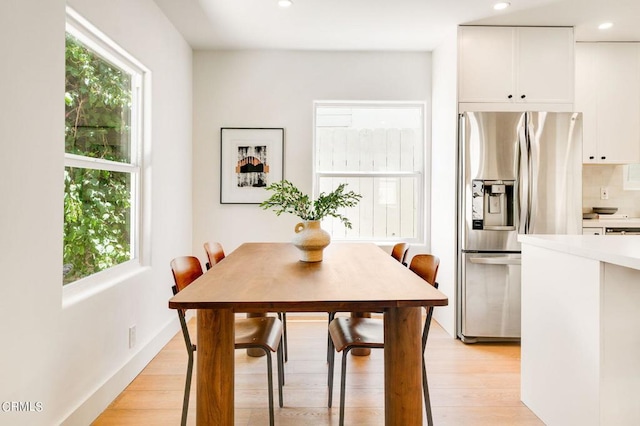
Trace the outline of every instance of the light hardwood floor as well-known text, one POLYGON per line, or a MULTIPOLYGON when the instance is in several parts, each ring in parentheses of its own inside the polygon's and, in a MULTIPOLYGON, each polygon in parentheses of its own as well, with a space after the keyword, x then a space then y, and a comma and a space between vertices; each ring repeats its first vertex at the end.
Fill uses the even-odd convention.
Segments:
MULTIPOLYGON (((427 369, 435 425, 540 425, 544 424, 520 401, 520 347, 516 344, 481 343, 466 345, 452 338, 434 321, 431 330, 426 352, 427 369)), ((333 409, 327 408, 326 315, 321 316, 289 314, 287 323, 289 334, 289 359, 285 367, 284 408, 277 408, 277 388, 273 390, 276 401, 276 425, 338 425, 340 357, 337 353, 333 409)), ((187 357, 182 336, 179 332, 139 375, 93 423, 98 426, 113 425, 179 425, 180 421, 187 357)), ((370 356, 360 357, 350 356, 348 365, 345 424, 350 425, 384 425, 383 350, 373 350, 370 356)), ((235 425, 268 425, 266 365, 264 358, 248 357, 244 351, 236 350, 235 425)), ((195 373, 189 412, 189 424, 195 424, 195 373)), ((195 320, 191 320, 189 328, 195 328, 195 320)))

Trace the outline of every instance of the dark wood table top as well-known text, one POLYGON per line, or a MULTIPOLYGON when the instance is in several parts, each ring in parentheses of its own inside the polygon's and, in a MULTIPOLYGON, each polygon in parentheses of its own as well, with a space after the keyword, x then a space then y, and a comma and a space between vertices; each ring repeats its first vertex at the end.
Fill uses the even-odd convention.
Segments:
POLYGON ((195 309, 231 309, 236 312, 289 311, 378 311, 393 307, 444 306, 448 304, 447 296, 434 288, 373 243, 349 243, 333 242, 324 250, 324 261, 316 263, 307 263, 299 261, 298 249, 290 243, 245 243, 169 301, 169 308, 195 309))

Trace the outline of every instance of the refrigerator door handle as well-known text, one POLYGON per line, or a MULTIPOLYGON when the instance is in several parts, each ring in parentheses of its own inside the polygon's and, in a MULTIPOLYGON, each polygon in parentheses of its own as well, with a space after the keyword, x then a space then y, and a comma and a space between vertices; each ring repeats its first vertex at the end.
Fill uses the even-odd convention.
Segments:
POLYGON ((526 122, 525 115, 523 115, 518 126, 518 143, 519 147, 518 154, 518 174, 519 184, 518 182, 519 220, 520 224, 519 229, 519 233, 528 234, 530 214, 529 203, 530 198, 529 177, 529 150, 527 145, 526 128, 526 122))
MULTIPOLYGON (((529 189, 528 226, 527 233, 535 232, 538 192, 537 177, 539 170, 540 142, 536 134, 536 130, 533 122, 531 113, 527 113, 527 129, 526 133, 527 137, 527 144, 529 148, 528 174, 529 180, 529 189)), ((542 129, 544 125, 545 113, 537 113, 539 120, 538 124, 540 127, 537 132, 542 133, 542 129)))
POLYGON ((476 264, 499 265, 521 265, 521 259, 512 257, 473 257, 468 259, 470 262, 476 264))
POLYGON ((467 232, 464 226, 468 216, 466 203, 465 199, 467 194, 464 193, 465 183, 464 179, 466 167, 465 159, 463 154, 465 149, 467 136, 466 131, 466 122, 468 118, 465 113, 460 113, 458 119, 458 127, 457 164, 458 170, 457 168, 456 211, 463 213, 457 217, 457 243, 459 248, 466 244, 467 232))

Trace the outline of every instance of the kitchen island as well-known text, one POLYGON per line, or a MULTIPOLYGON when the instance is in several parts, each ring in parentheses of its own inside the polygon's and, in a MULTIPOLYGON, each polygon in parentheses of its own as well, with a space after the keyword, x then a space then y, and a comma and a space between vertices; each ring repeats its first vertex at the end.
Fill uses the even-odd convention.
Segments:
POLYGON ((521 399, 546 425, 640 425, 639 391, 640 387, 640 236, 521 235, 517 238, 522 244, 522 300, 521 399))

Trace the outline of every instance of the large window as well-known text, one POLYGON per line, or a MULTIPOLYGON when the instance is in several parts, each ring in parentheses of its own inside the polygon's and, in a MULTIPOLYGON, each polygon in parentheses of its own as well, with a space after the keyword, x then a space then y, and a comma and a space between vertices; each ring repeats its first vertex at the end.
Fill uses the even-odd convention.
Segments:
POLYGON ((65 140, 63 284, 71 283, 101 271, 130 261, 138 256, 140 191, 141 116, 142 82, 143 72, 140 67, 127 57, 111 42, 83 22, 76 14, 69 12, 67 19, 66 36, 65 140))
POLYGON ((396 241, 420 242, 423 238, 424 166, 424 103, 340 103, 316 102, 315 107, 315 189, 316 193, 332 191, 339 183, 348 183, 347 189, 360 193, 363 197, 358 206, 343 212, 353 223, 353 229, 346 229, 340 221, 331 218, 323 221, 323 226, 335 239, 365 240, 381 242, 396 241))

